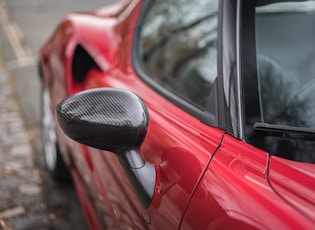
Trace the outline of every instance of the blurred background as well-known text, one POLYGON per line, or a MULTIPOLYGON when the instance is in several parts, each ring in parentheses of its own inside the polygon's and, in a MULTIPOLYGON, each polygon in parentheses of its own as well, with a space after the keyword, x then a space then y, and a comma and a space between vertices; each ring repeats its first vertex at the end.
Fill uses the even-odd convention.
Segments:
POLYGON ((63 17, 70 12, 93 10, 113 3, 118 0, 0 0, 0 229, 87 229, 72 185, 62 186, 55 184, 46 170, 44 164, 41 141, 40 110, 40 83, 37 72, 38 51, 43 43, 47 40, 63 17))

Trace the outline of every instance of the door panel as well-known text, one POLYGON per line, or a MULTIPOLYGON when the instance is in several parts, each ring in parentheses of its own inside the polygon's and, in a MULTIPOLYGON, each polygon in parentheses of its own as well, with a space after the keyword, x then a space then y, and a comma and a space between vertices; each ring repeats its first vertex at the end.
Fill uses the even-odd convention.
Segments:
MULTIPOLYGON (((192 193, 196 186, 212 155, 215 151, 221 140, 222 132, 213 128, 208 127, 207 133, 203 133, 204 125, 199 122, 194 126, 190 126, 188 120, 179 121, 175 122, 162 115, 164 113, 158 113, 151 109, 152 116, 149 133, 143 147, 143 153, 147 159, 154 161, 159 166, 160 180, 159 182, 161 187, 159 197, 155 197, 153 204, 149 210, 149 213, 152 217, 153 226, 167 226, 171 229, 178 228, 181 219, 192 193)), ((164 109, 170 108, 166 106, 164 109)), ((159 111, 163 111, 161 107, 159 111)))
MULTIPOLYGON (((270 187, 266 178, 268 154, 243 142, 235 139, 230 136, 225 135, 221 146, 215 154, 190 203, 183 222, 182 229, 275 229, 283 229, 287 226, 280 221, 285 214, 282 210, 286 209, 287 205, 282 203, 270 187), (269 212, 273 209, 273 213, 269 212)), ((287 210, 289 214, 292 211, 287 210)))
MULTIPOLYGON (((151 205, 148 210, 143 210, 133 191, 131 186, 117 158, 111 153, 90 149, 89 155, 94 166, 94 171, 93 175, 101 192, 103 202, 108 202, 116 220, 123 229, 127 228, 137 229, 151 227, 149 228, 160 229, 164 226, 170 229, 178 229, 179 225, 188 202, 195 187, 207 165, 212 154, 219 144, 222 133, 216 129, 208 127, 214 138, 209 138, 206 133, 201 133, 195 126, 193 135, 184 130, 189 127, 180 127, 159 114, 155 114, 150 110, 151 119, 150 130, 141 150, 145 158, 157 166, 158 171, 157 182, 158 186, 151 205), (191 144, 199 138, 198 144, 191 144)), ((205 125, 199 123, 200 127, 205 125)))
POLYGON ((89 157, 94 167, 93 176, 101 192, 102 200, 107 202, 116 221, 123 229, 128 227, 134 229, 147 228, 160 229, 164 227, 168 229, 178 229, 189 200, 196 186, 208 164, 213 154, 219 145, 223 135, 223 131, 206 125, 202 123, 194 117, 188 114, 165 99, 139 80, 135 80, 135 76, 127 76, 118 71, 112 72, 113 76, 97 77, 97 72, 90 79, 90 83, 86 82, 86 86, 93 87, 97 86, 123 88, 128 89, 138 94, 144 101, 148 108, 150 117, 149 130, 146 138, 141 148, 141 151, 145 159, 155 165, 157 170, 157 183, 156 190, 151 205, 147 210, 143 210, 133 191, 131 186, 119 162, 114 154, 89 148, 89 157))
MULTIPOLYGON (((315 169, 314 164, 305 163, 288 160, 274 156, 271 156, 270 163, 269 178, 271 185, 275 190, 283 199, 302 213, 307 219, 301 219, 305 224, 309 224, 309 228, 313 228, 315 220, 315 203, 314 199, 315 185, 315 169)), ((300 215, 295 217, 295 219, 298 219, 300 215)))

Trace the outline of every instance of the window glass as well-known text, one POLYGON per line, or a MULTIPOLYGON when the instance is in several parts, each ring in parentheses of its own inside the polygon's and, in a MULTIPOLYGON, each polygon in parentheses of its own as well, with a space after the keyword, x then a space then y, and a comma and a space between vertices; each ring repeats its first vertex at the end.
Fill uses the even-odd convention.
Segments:
POLYGON ((261 6, 256 8, 256 37, 258 61, 260 110, 262 121, 268 123, 304 127, 315 127, 315 47, 314 43, 315 39, 315 1, 283 2, 284 1, 261 6))
POLYGON ((195 1, 183 0, 160 0, 154 2, 147 15, 144 22, 140 33, 139 46, 139 54, 143 68, 148 75, 156 82, 185 100, 201 108, 205 108, 212 83, 217 76, 217 52, 216 48, 217 32, 217 20, 218 0, 199 0, 195 1))
MULTIPOLYGON (((257 0, 255 19, 255 31, 257 66, 257 82, 253 81, 257 87, 253 87, 253 84, 244 84, 244 88, 245 92, 253 92, 250 97, 245 98, 245 104, 249 110, 259 103, 255 108, 252 113, 248 112, 246 114, 247 134, 248 142, 277 156, 292 160, 311 163, 315 163, 315 47, 314 43, 315 39, 315 1, 309 1, 257 0)), ((256 79, 256 75, 254 74, 248 80, 256 79)))

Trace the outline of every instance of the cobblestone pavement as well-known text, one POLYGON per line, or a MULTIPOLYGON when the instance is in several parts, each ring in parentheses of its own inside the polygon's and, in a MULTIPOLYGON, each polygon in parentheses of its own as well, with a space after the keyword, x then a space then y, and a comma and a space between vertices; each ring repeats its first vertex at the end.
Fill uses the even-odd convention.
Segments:
POLYGON ((39 172, 34 165, 34 154, 31 146, 29 140, 19 108, 19 107, 14 95, 14 91, 9 78, 4 69, 0 65, 0 229, 6 230, 11 229, 49 229, 50 221, 46 206, 43 200, 41 186, 42 181, 39 172))

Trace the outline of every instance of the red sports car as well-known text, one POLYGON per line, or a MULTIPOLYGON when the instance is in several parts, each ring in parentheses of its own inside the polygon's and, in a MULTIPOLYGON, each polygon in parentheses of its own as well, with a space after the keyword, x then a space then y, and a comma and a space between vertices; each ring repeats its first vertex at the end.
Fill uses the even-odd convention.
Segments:
POLYGON ((69 171, 73 180, 90 229, 315 229, 315 146, 315 1, 265 0, 125 0, 114 5, 91 12, 67 15, 40 51, 40 71, 43 82, 43 136, 47 166, 57 180, 64 180, 69 171))

